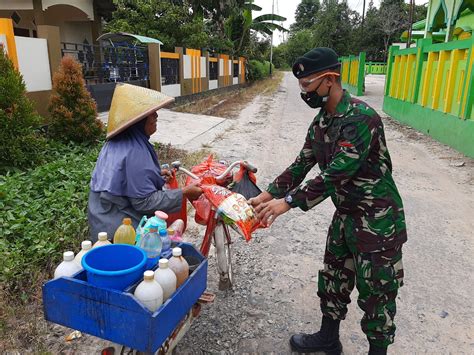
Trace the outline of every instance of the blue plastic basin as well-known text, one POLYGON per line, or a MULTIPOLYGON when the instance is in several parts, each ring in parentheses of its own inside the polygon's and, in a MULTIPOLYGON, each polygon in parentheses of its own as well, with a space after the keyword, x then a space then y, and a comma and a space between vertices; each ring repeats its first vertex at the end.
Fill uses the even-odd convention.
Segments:
POLYGON ((99 287, 116 289, 122 291, 128 286, 138 281, 142 276, 146 266, 147 257, 144 251, 135 246, 124 244, 112 244, 91 249, 82 259, 82 265, 87 274, 87 280, 89 283, 99 287))

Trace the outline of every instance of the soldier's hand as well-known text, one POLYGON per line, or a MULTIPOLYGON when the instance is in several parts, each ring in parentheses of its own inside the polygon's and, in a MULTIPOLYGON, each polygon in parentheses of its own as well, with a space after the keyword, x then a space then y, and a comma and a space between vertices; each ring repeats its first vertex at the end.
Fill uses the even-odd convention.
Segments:
POLYGON ((257 196, 248 200, 248 203, 255 208, 261 204, 272 200, 273 198, 271 194, 266 191, 264 191, 257 196))
POLYGON ((284 199, 273 199, 273 200, 259 204, 255 209, 256 213, 257 213, 257 217, 263 225, 269 227, 274 221, 277 217, 285 213, 292 208, 290 206, 284 199))

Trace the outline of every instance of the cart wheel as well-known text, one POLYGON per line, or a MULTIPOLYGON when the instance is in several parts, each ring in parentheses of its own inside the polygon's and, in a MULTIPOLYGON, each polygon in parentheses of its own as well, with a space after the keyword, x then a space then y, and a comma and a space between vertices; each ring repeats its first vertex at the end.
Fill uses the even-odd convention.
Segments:
POLYGON ((214 233, 214 238, 216 250, 217 263, 217 267, 219 275, 219 290, 226 290, 232 288, 233 280, 233 273, 231 259, 231 251, 230 236, 229 231, 226 225, 224 225, 222 221, 217 223, 214 233))

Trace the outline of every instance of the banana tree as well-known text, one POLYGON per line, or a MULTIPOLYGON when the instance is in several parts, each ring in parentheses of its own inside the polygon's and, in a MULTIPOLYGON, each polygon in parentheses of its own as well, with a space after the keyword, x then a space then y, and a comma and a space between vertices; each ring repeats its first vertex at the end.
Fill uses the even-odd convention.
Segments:
POLYGON ((225 29, 227 37, 237 44, 237 48, 235 48, 235 52, 240 53, 242 49, 245 39, 249 37, 250 31, 255 31, 261 34, 268 35, 272 35, 273 31, 278 30, 287 32, 288 30, 273 21, 286 21, 286 18, 282 16, 274 14, 269 14, 261 15, 255 18, 252 18, 252 11, 262 11, 261 7, 255 4, 253 0, 246 0, 243 6, 236 9, 234 13, 227 20, 225 24, 225 29))

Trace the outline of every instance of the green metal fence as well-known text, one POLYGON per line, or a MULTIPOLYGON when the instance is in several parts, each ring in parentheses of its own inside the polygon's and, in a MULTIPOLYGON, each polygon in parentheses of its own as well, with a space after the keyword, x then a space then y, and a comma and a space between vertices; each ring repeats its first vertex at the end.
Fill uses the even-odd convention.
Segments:
POLYGON ((362 96, 365 89, 364 83, 365 79, 365 63, 366 53, 362 51, 358 56, 350 55, 352 56, 340 57, 339 59, 341 63, 341 78, 343 87, 347 90, 352 94, 358 96, 362 96))
POLYGON ((382 62, 372 62, 370 61, 365 63, 365 71, 366 75, 370 74, 375 75, 385 75, 387 71, 387 64, 382 62))
POLYGON ((442 43, 433 44, 431 39, 417 40, 417 47, 405 49, 394 47, 390 48, 383 110, 394 118, 432 136, 436 139, 453 147, 470 156, 474 157, 474 113, 473 105, 474 101, 474 37, 468 39, 442 43))

